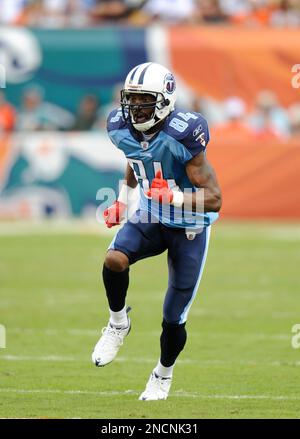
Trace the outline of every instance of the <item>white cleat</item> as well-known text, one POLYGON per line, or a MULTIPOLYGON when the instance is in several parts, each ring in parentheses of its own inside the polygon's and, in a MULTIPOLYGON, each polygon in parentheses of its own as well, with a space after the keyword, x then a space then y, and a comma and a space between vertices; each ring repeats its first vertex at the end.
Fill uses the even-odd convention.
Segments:
POLYGON ((166 400, 171 386, 172 378, 164 378, 159 376, 153 371, 151 374, 149 379, 146 385, 145 391, 140 395, 139 400, 147 401, 162 400, 166 400))
MULTIPOLYGON (((102 329, 102 335, 96 345, 92 354, 92 360, 95 365, 99 367, 103 367, 113 361, 117 354, 121 346, 123 345, 124 339, 129 333, 131 328, 131 323, 128 317, 128 326, 124 328, 120 328, 113 326, 108 321, 108 325, 102 329)), ((129 312, 130 308, 126 311, 129 312)))

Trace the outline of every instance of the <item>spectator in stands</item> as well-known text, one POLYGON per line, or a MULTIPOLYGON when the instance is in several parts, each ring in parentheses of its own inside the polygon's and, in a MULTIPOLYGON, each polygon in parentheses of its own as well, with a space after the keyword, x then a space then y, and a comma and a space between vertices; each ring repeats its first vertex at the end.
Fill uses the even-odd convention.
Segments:
POLYGON ((91 19, 89 16, 90 12, 96 4, 96 0, 26 0, 30 2, 27 11, 25 24, 30 25, 33 27, 58 28, 71 27, 78 28, 86 26, 87 28, 91 23, 91 19))
POLYGON ((202 20, 206 23, 214 24, 223 23, 227 21, 228 20, 228 16, 224 13, 220 5, 220 4, 219 0, 201 0, 199 3, 199 10, 201 17, 202 20))
POLYGON ((222 105, 211 97, 205 96, 206 97, 192 97, 189 102, 184 105, 190 109, 190 110, 195 112, 200 113, 208 120, 210 127, 223 123, 225 119, 222 109, 222 105))
POLYGON ((0 0, 0 23, 5 24, 18 24, 24 11, 26 7, 29 3, 29 0, 0 0))
POLYGON ((105 129, 107 124, 107 118, 113 109, 120 107, 120 92, 124 85, 123 83, 117 83, 114 87, 112 91, 112 97, 110 101, 106 104, 105 105, 101 105, 99 110, 98 113, 98 118, 93 128, 98 129, 105 129))
POLYGON ((289 136, 290 132, 290 125, 287 111, 279 105, 276 95, 271 91, 266 90, 259 93, 256 100, 256 108, 249 118, 249 124, 259 137, 263 138, 276 137, 283 138, 289 136))
POLYGON ((146 0, 95 0, 95 4, 93 6, 89 11, 89 15, 91 19, 94 23, 100 23, 106 21, 126 21, 133 12, 144 4, 146 0))
POLYGON ((68 23, 68 13, 70 4, 70 0, 39 0, 40 6, 39 13, 39 17, 36 24, 40 27, 53 28, 57 28, 66 27, 68 23))
POLYGON ((250 25, 250 26, 265 25, 269 24, 270 18, 273 8, 273 0, 219 0, 221 7, 225 14, 227 14, 231 22, 235 24, 250 25))
MULTIPOLYGON (((270 25, 278 27, 296 27, 300 26, 300 11, 296 9, 295 1, 294 3, 288 0, 281 0, 280 3, 279 8, 273 12, 270 18, 270 25)), ((298 7, 299 9, 299 4, 298 7)))
POLYGON ((96 0, 69 0, 68 15, 69 16, 68 25, 76 28, 81 27, 88 26, 92 24, 92 18, 89 13, 92 11, 96 4, 96 0))
POLYGON ((227 99, 224 103, 223 109, 226 121, 222 124, 218 124, 211 129, 213 136, 221 138, 229 142, 235 142, 242 141, 248 138, 248 139, 253 138, 254 133, 247 125, 245 121, 246 109, 246 104, 241 98, 233 96, 227 99))
POLYGON ((194 97, 191 102, 191 103, 190 107, 191 111, 199 113, 201 113, 203 116, 205 112, 205 110, 202 106, 202 99, 197 97, 194 97))
POLYGON ((144 14, 148 17, 148 22, 155 21, 162 21, 166 23, 172 24, 181 23, 188 23, 193 22, 200 18, 198 5, 195 0, 148 0, 146 4, 143 9, 144 14))
POLYGON ((300 137, 300 103, 298 103, 291 106, 288 111, 289 115, 290 124, 291 130, 291 134, 294 136, 300 137))
POLYGON ((219 0, 219 4, 221 9, 223 13, 229 17, 231 22, 234 23, 241 23, 245 21, 245 20, 249 15, 251 11, 251 6, 249 0, 219 0))
POLYGON ((119 22, 143 26, 155 21, 160 21, 167 24, 186 23, 219 23, 228 22, 236 24, 255 26, 260 25, 270 25, 284 27, 293 27, 300 26, 299 0, 0 0, 0 23, 52 28, 63 27, 79 27, 95 25, 109 21, 114 22, 119 22))
POLYGON ((74 116, 66 110, 54 104, 44 101, 44 93, 42 88, 36 85, 26 88, 22 97, 22 104, 21 109, 18 115, 17 124, 17 129, 20 130, 30 131, 43 130, 64 130, 69 129, 72 125, 74 120, 74 116))
POLYGON ((13 106, 6 101, 5 96, 3 91, 0 91, 0 136, 2 132, 6 133, 12 131, 14 128, 16 120, 16 112, 13 106))
POLYGON ((269 24, 272 11, 272 4, 270 0, 251 0, 251 9, 252 9, 250 14, 246 21, 246 24, 264 26, 269 24))
POLYGON ((72 127, 73 130, 78 131, 84 131, 92 129, 96 122, 98 118, 99 109, 100 105, 99 104, 99 99, 95 94, 90 94, 83 97, 79 105, 78 111, 76 116, 75 121, 72 127))

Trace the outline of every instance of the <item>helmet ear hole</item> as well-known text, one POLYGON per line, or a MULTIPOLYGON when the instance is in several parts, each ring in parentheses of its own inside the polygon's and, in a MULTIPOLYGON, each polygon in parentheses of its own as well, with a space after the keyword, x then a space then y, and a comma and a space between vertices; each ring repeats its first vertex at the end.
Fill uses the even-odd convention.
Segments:
POLYGON ((169 99, 165 99, 165 104, 167 107, 170 103, 170 100, 169 99))

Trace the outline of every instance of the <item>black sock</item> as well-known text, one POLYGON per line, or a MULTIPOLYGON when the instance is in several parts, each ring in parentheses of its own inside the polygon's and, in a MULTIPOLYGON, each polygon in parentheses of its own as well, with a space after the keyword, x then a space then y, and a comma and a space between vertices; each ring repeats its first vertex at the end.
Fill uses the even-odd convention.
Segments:
POLYGON ((113 271, 107 268, 104 263, 102 274, 110 309, 115 312, 121 311, 124 308, 125 304, 126 295, 129 283, 129 268, 125 269, 124 271, 120 272, 113 271))
POLYGON ((187 335, 185 327, 185 323, 181 324, 169 324, 164 320, 162 324, 163 331, 160 338, 161 354, 160 362, 164 367, 168 367, 172 366, 175 362, 180 353, 183 349, 186 343, 187 335))

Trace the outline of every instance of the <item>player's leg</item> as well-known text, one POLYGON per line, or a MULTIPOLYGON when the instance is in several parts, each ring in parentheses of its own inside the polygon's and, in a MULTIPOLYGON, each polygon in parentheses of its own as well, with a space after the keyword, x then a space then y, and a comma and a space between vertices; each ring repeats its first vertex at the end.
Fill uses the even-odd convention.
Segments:
POLYGON ((132 220, 125 224, 113 240, 107 252, 103 267, 103 280, 105 287, 110 310, 110 319, 112 324, 119 325, 123 325, 127 323, 127 317, 125 301, 129 282, 129 266, 141 259, 162 253, 166 249, 166 245, 162 238, 161 229, 159 222, 145 222, 145 217, 143 216, 141 221, 136 222, 132 220))
MULTIPOLYGON (((109 305, 110 315, 110 323, 116 326, 123 327, 128 326, 128 320, 125 303, 126 296, 129 283, 129 260, 127 255, 119 250, 109 249, 106 255, 102 270, 102 276, 109 305)), ((125 232, 130 235, 131 234, 131 230, 125 232)))
POLYGON ((103 267, 103 280, 105 287, 109 306, 110 318, 107 327, 103 329, 103 333, 94 350, 92 357, 93 362, 98 366, 103 366, 111 362, 115 357, 126 336, 130 330, 130 320, 128 317, 128 309, 125 304, 127 291, 129 283, 129 266, 139 260, 144 258, 162 253, 166 249, 166 245, 162 237, 160 224, 156 223, 137 222, 136 220, 127 222, 119 231, 113 240, 108 250, 103 267))
POLYGON ((131 324, 128 315, 130 308, 125 306, 125 299, 129 282, 129 261, 127 255, 119 251, 113 250, 108 250, 103 267, 102 274, 109 306, 110 317, 107 326, 102 329, 102 334, 94 349, 92 356, 92 361, 96 366, 101 367, 113 361, 123 343, 124 339, 129 333, 131 328, 131 324))
POLYGON ((145 390, 139 398, 145 400, 166 399, 171 385, 173 370, 176 360, 186 344, 187 335, 185 326, 189 309, 196 294, 200 282, 204 267, 208 248, 210 228, 205 228, 201 233, 196 235, 194 240, 188 240, 184 230, 176 230, 166 229, 165 234, 168 245, 169 284, 164 303, 162 330, 160 341, 161 354, 156 367, 151 374, 145 390))

